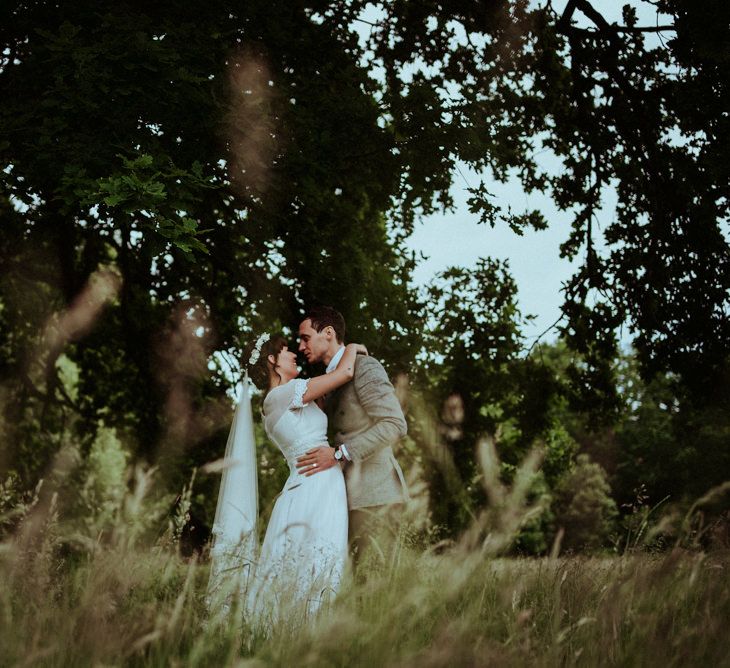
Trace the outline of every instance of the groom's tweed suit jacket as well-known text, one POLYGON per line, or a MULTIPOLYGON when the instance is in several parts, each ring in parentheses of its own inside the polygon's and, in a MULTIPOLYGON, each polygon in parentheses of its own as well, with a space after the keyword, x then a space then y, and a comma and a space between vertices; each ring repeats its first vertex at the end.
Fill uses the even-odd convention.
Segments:
POLYGON ((407 432, 406 421, 392 385, 382 365, 371 356, 357 355, 353 380, 337 390, 327 403, 327 411, 334 444, 345 444, 351 460, 345 467, 345 473, 349 510, 361 508, 403 502, 408 499, 408 492, 402 471, 393 454, 393 447, 407 432))

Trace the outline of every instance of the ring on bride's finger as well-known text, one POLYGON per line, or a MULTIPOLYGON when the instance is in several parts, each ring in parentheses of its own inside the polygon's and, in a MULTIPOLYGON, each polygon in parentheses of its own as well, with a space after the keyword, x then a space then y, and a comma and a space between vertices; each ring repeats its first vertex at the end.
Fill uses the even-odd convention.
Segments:
POLYGON ((313 463, 312 466, 312 468, 317 468, 317 463, 313 463))

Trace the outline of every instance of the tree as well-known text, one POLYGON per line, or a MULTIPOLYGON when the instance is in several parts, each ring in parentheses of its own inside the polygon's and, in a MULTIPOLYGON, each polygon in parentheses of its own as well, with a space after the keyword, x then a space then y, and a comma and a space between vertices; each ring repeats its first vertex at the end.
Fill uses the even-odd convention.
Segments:
POLYGON ((728 378, 720 379, 713 387, 712 395, 700 402, 672 375, 658 375, 649 382, 643 382, 637 370, 635 360, 627 358, 621 361, 621 378, 625 408, 615 428, 616 436, 614 459, 615 463, 611 478, 617 502, 627 506, 635 501, 637 490, 641 491, 648 505, 652 506, 666 499, 673 504, 683 504, 699 497, 730 478, 730 423, 728 419, 728 378))
MULTIPOLYGON (((95 423, 102 414, 109 425, 134 430, 139 454, 152 459, 168 428, 164 419, 170 369, 161 332, 171 335, 195 319, 206 355, 229 350, 234 360, 254 331, 295 325, 304 305, 326 300, 344 311, 352 334, 365 340, 394 369, 406 367, 413 356, 414 299, 407 289, 412 260, 402 249, 402 236, 382 216, 398 184, 397 160, 382 158, 391 145, 389 132, 380 126, 367 75, 350 47, 354 40, 315 23, 301 5, 260 3, 233 10, 227 3, 212 3, 201 13, 184 2, 144 7, 136 3, 76 3, 72 7, 43 2, 3 6, 0 31, 4 52, 1 65, 0 160, 3 170, 0 203, 3 219, 0 244, 3 364, 10 406, 19 420, 32 399, 42 403, 35 413, 45 429, 56 430, 50 415, 58 413, 60 390, 53 353, 46 356, 44 383, 34 383, 25 372, 49 314, 69 307, 99 264, 115 263, 122 276, 122 290, 88 337, 72 342, 67 354, 79 365, 79 395, 72 408, 84 417, 78 432, 90 448, 95 423)), ((230 372, 221 364, 205 382, 206 365, 183 383, 199 405, 231 384, 230 372)), ((14 466, 35 447, 28 441, 6 465, 14 466)), ((178 442, 183 446, 200 437, 182 433, 178 442)), ((206 448, 191 457, 199 463, 211 454, 206 448)))
POLYGON ((600 466, 591 461, 588 455, 582 454, 578 456, 575 468, 566 474, 556 491, 556 524, 565 530, 563 545, 566 549, 593 550, 604 547, 612 529, 617 513, 616 504, 610 495, 610 491, 605 472, 600 466))
MULTIPOLYGON (((471 271, 453 267, 436 277, 425 298, 427 328, 424 332, 417 383, 430 407, 442 407, 439 418, 414 420, 409 432, 423 450, 432 503, 431 510, 436 524, 454 534, 468 526, 477 510, 487 503, 482 482, 483 471, 475 455, 478 443, 485 437, 495 438, 505 481, 510 482, 518 466, 535 445, 544 447, 544 475, 540 485, 552 486, 572 464, 576 449, 575 443, 558 419, 558 407, 568 393, 555 370, 538 358, 526 356, 522 328, 530 316, 523 317, 517 306, 517 287, 509 272, 507 263, 485 258, 471 271), (436 452, 431 452, 434 420, 441 426, 436 452)), ((530 545, 543 544, 533 539, 530 545)))
MULTIPOLYGON (((558 15, 549 3, 539 8, 524 0, 481 2, 379 3, 383 18, 372 26, 370 40, 374 61, 384 69, 383 102, 404 157, 405 204, 417 201, 425 210, 450 203, 448 191, 455 163, 460 160, 478 170, 489 169, 495 179, 505 179, 510 169, 519 174, 525 189, 549 192, 560 208, 576 211, 571 232, 561 250, 567 258, 583 257, 578 271, 566 287, 562 334, 585 361, 577 382, 608 388, 607 370, 616 354, 615 331, 625 323, 631 328, 644 374, 667 370, 680 374, 696 393, 704 391, 707 376, 721 376, 727 363, 730 326, 727 295, 730 284, 728 240, 721 227, 728 222, 728 118, 727 70, 730 36, 730 6, 722 0, 698 4, 684 0, 657 0, 657 11, 668 15, 668 25, 638 26, 635 9, 626 4, 623 25, 610 25, 588 0, 571 0, 558 15), (600 234, 597 214, 605 188, 615 188, 619 202, 616 215, 600 234), (561 166, 554 173, 541 170, 536 158, 541 151, 552 153, 561 166), (667 38, 656 47, 646 46, 646 32, 658 32, 667 38), (580 27, 575 20, 580 16, 589 27, 580 27)), ((489 225, 504 220, 517 231, 547 224, 537 211, 517 215, 498 206, 484 182, 473 190, 472 206, 489 225)))

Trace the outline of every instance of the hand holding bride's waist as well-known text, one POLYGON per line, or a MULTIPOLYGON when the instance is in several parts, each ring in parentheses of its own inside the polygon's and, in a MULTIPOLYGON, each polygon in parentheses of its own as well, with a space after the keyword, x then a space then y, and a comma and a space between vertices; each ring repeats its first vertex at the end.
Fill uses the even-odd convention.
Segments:
POLYGON ((339 464, 334 455, 334 449, 327 444, 323 444, 306 451, 306 453, 298 457, 296 461, 296 467, 299 473, 305 476, 311 476, 339 464))

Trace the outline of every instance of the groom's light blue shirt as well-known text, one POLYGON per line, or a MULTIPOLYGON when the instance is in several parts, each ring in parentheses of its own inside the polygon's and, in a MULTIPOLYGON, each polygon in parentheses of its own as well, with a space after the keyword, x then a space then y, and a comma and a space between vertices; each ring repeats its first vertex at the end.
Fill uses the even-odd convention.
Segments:
POLYGON ((334 371, 343 355, 346 347, 342 345, 335 354, 326 368, 326 373, 330 373, 334 371))

